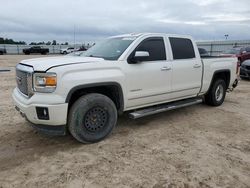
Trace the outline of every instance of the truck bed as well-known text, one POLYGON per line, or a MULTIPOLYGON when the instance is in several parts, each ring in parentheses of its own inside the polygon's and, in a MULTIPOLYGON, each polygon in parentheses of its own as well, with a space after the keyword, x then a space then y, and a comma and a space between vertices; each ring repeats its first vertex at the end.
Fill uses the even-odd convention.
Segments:
POLYGON ((237 63, 238 61, 236 57, 224 57, 212 56, 208 56, 210 57, 201 58, 203 65, 203 71, 202 86, 201 93, 204 93, 209 89, 211 81, 212 81, 211 78, 213 78, 213 74, 219 70, 228 70, 230 73, 231 71, 229 87, 231 87, 231 86, 235 80, 237 75, 236 76, 237 68, 237 63), (232 69, 233 67, 233 71, 232 69))

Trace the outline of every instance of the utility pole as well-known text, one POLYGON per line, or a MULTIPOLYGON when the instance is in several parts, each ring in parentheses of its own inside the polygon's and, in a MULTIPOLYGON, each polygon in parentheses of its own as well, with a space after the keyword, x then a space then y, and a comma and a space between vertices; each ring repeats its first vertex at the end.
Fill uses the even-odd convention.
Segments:
POLYGON ((76 48, 75 39, 75 23, 74 26, 74 50, 76 48))

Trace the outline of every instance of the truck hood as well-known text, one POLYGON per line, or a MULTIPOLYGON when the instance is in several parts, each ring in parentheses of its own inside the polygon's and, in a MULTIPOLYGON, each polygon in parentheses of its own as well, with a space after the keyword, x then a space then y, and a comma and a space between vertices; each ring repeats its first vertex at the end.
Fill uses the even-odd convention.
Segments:
POLYGON ((74 64, 83 63, 91 63, 95 62, 104 61, 104 59, 100 58, 88 57, 70 56, 64 56, 62 57, 52 57, 40 58, 24 60, 20 62, 21 64, 28 65, 33 67, 35 71, 45 71, 52 67, 59 66, 74 64))

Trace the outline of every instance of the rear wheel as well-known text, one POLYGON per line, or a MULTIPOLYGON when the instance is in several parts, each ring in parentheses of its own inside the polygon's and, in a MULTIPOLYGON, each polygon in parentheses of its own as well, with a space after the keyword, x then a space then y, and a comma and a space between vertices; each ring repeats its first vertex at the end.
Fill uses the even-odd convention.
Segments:
POLYGON ((220 106, 224 101, 226 94, 226 84, 224 80, 222 79, 218 79, 214 81, 209 91, 205 96, 205 100, 206 104, 213 106, 220 106))
POLYGON ((92 94, 88 94, 78 99, 73 105, 70 110, 69 115, 69 119, 68 124, 69 130, 73 137, 77 139, 79 142, 86 143, 92 143, 97 142, 103 139, 111 133, 116 124, 117 120, 117 111, 116 107, 114 103, 111 99, 104 95, 94 93, 92 94))

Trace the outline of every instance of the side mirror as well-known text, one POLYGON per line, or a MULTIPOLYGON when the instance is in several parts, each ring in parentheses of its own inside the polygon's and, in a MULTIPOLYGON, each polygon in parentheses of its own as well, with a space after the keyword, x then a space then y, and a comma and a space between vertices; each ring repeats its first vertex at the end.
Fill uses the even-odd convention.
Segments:
POLYGON ((136 52, 132 54, 135 54, 131 56, 133 57, 129 58, 129 64, 135 64, 139 62, 145 61, 147 60, 149 56, 149 52, 145 51, 136 51, 136 52))

